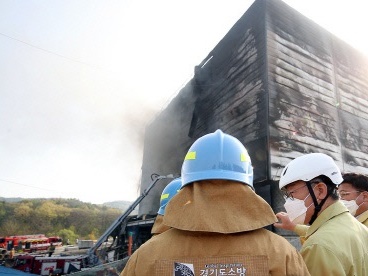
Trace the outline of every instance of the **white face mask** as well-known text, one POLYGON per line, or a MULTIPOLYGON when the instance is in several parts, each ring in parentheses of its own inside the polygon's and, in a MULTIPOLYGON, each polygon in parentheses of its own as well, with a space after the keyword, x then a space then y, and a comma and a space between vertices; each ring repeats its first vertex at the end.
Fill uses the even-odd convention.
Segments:
MULTIPOLYGON (((347 208, 351 214, 351 215, 355 216, 357 210, 360 206, 361 205, 357 205, 356 200, 356 199, 354 200, 348 200, 350 201, 344 200, 340 200, 347 208)), ((357 199, 359 197, 358 195, 357 199)))
POLYGON ((311 195, 309 194, 303 199, 305 200, 287 198, 285 203, 284 206, 287 213, 288 214, 291 221, 296 224, 304 224, 305 216, 306 218, 306 213, 308 209, 313 203, 311 203, 307 208, 304 203, 306 199, 311 195))

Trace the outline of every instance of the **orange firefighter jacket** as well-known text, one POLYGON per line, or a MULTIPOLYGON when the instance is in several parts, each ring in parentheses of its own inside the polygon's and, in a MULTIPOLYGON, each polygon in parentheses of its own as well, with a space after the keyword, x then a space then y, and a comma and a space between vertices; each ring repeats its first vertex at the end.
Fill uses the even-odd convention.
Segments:
POLYGON ((158 214, 155 220, 154 225, 153 225, 151 230, 151 234, 154 235, 161 234, 171 228, 167 226, 163 223, 163 215, 158 214))
POLYGON ((197 182, 185 186, 167 205, 163 223, 172 228, 149 240, 133 253, 121 274, 123 276, 136 276, 209 275, 232 275, 236 276, 249 275, 293 275, 297 276, 310 275, 300 254, 286 239, 263 228, 274 223, 277 219, 269 205, 248 186, 234 181, 213 180, 197 182))

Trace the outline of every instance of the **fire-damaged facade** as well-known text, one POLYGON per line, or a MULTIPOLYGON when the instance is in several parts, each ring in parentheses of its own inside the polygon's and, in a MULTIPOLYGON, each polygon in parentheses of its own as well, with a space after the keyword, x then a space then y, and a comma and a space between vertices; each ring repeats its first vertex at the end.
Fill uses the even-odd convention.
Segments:
MULTIPOLYGON (((92 270, 79 271, 78 275, 100 275, 102 270, 109 271, 113 267, 121 271, 130 255, 143 243, 151 238, 151 231, 159 206, 162 191, 175 175, 179 176, 184 158, 189 148, 197 138, 219 129, 238 138, 246 147, 251 158, 254 171, 254 190, 271 205, 275 213, 283 210, 284 200, 278 187, 281 172, 285 165, 295 158, 306 153, 321 152, 332 157, 343 172, 354 172, 368 174, 368 58, 284 3, 280 0, 256 0, 253 4, 208 55, 194 69, 194 76, 170 103, 146 128, 142 166, 141 195, 106 231, 88 252, 88 263, 92 270), (138 216, 130 214, 139 205, 138 216), (96 268, 102 262, 103 268, 96 268)), ((271 230, 284 236, 297 247, 300 246, 299 239, 291 233, 268 226, 271 230)))
MULTIPOLYGON (((279 0, 256 0, 253 4, 224 37, 194 70, 194 76, 170 103, 146 128, 142 169, 141 194, 125 213, 112 224, 89 251, 89 263, 95 265, 101 256, 111 266, 113 261, 123 261, 118 265, 123 267, 127 259, 141 244, 151 238, 151 229, 158 210, 162 190, 172 179, 171 174, 179 176, 184 158, 189 148, 197 138, 219 129, 238 138, 248 150, 254 169, 254 185, 256 192, 270 204, 275 212, 283 211, 284 200, 278 187, 280 175, 285 165, 295 158, 306 153, 321 152, 333 157, 343 172, 354 172, 368 174, 368 59, 359 52, 279 0), (139 204, 139 215, 130 215, 139 204), (112 237, 112 245, 104 246, 112 237)), ((300 247, 299 238, 288 232, 268 226, 271 230, 285 236, 295 247, 300 247)))
MULTIPOLYGON (((142 173, 142 191, 149 182, 151 173, 169 174, 174 173, 180 175, 181 166, 188 148, 197 138, 219 129, 238 138, 246 147, 251 157, 255 174, 255 189, 273 208, 275 212, 281 211, 283 207, 283 199, 278 188, 278 180, 283 167, 294 158, 306 153, 321 152, 330 155, 344 172, 351 171, 368 174, 368 58, 281 1, 277 0, 257 0, 253 4, 200 64, 194 68, 195 75, 161 113, 146 127, 142 173)), ((159 199, 166 182, 152 190, 138 210, 140 215, 155 215, 159 207, 159 199)))

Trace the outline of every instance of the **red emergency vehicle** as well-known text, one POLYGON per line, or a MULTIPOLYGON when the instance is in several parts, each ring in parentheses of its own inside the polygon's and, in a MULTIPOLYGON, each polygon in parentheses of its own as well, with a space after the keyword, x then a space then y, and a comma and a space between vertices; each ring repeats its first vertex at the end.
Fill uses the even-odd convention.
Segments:
POLYGON ((23 251, 28 252, 34 252, 40 250, 47 250, 51 243, 55 246, 62 246, 62 239, 56 236, 54 237, 47 237, 43 234, 35 234, 33 235, 20 235, 12 236, 0 237, 0 248, 3 248, 9 251, 13 248, 20 248, 21 245, 23 251))
POLYGON ((20 255, 17 256, 13 265, 13 268, 22 271, 39 275, 62 275, 69 274, 73 272, 79 271, 85 266, 86 260, 86 256, 81 255, 75 256, 53 256, 49 257, 28 255, 20 255))

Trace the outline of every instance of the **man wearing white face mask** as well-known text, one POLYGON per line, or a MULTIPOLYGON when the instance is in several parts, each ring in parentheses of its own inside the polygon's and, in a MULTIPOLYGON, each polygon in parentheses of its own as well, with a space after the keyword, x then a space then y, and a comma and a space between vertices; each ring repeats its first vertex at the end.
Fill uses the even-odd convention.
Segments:
MULTIPOLYGON (((358 221, 368 227, 368 177, 362 174, 350 173, 345 173, 343 176, 343 182, 338 187, 338 193, 341 201, 348 209, 350 213, 358 219, 358 221)), ((284 205, 287 213, 281 212, 277 214, 277 215, 280 220, 275 226, 286 230, 293 231, 299 235, 303 244, 304 240, 304 237, 309 227, 310 226, 304 225, 304 220, 306 207, 294 208, 290 202, 291 201, 288 197, 284 205)))
MULTIPOLYGON (((295 198, 290 197, 286 197, 284 206, 287 213, 291 221, 296 224, 304 224, 305 219, 307 210, 313 205, 313 203, 309 204, 306 208, 305 203, 306 199, 311 195, 309 194, 302 200, 295 198)), ((298 189, 305 187, 306 186, 302 186, 292 191, 294 192, 298 189)))
MULTIPOLYGON (((320 153, 312 153, 296 158, 287 165, 282 172, 279 184, 280 189, 284 192, 287 199, 285 205, 288 214, 294 223, 301 223, 309 226, 306 230, 305 241, 302 246, 301 253, 311 275, 368 275, 368 229, 360 223, 349 213, 347 208, 338 200, 337 187, 343 180, 339 169, 331 157, 320 153)), ((280 213, 275 215, 280 219, 286 214, 280 213)), ((275 227, 278 227, 278 223, 274 223, 275 227)))
POLYGON ((365 175, 352 173, 347 173, 343 175, 343 181, 338 187, 338 192, 340 197, 340 201, 348 208, 351 214, 357 218, 359 222, 363 223, 364 225, 368 227, 368 179, 365 175))

